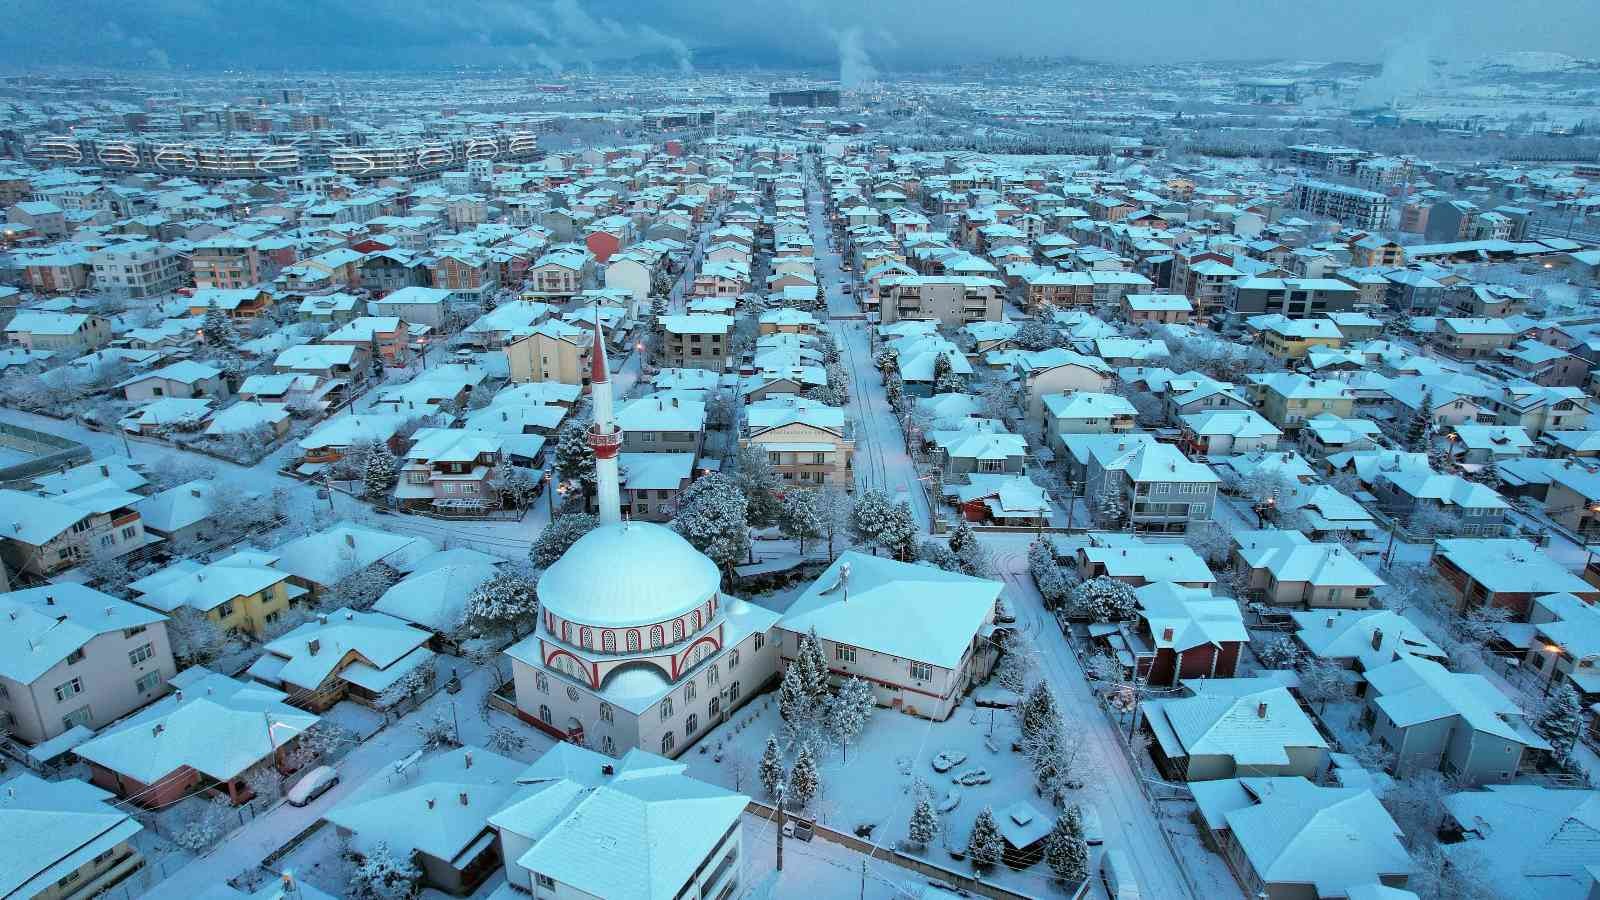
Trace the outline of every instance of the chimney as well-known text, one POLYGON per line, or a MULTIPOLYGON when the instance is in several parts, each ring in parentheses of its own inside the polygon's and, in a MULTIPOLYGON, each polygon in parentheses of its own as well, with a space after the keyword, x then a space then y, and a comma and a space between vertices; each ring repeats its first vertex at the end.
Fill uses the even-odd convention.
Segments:
POLYGON ((344 537, 345 539, 345 543, 349 546, 354 547, 356 542, 354 533, 347 532, 344 537))
POLYGON ((174 698, 176 702, 182 702, 183 698, 183 692, 181 688, 179 689, 175 689, 174 694, 174 698))
POLYGON ((612 764, 606 763, 608 764, 602 764, 601 769, 602 775, 607 776, 611 776, 615 774, 615 769, 612 764))
POLYGON ((199 498, 201 497, 201 491, 197 488, 192 488, 188 491, 192 497, 199 498))
POLYGON ((1372 636, 1371 645, 1373 649, 1380 649, 1383 639, 1383 633, 1381 629, 1375 629, 1372 636))
POLYGON ((1265 701, 1258 703, 1257 712, 1258 718, 1265 719, 1267 716, 1268 705, 1265 701))
POLYGON ((467 750, 464 754, 464 760, 465 768, 470 769, 472 766, 473 760, 473 756, 470 750, 467 750))
POLYGON ((114 610, 113 606, 108 605, 104 607, 105 615, 109 616, 113 615, 114 610))
POLYGON ((53 595, 46 595, 46 606, 54 606, 55 602, 53 595))
POLYGON ((164 732, 164 724, 157 722, 152 729, 152 737, 158 737, 164 732))
POLYGON ((320 640, 316 638, 313 638, 307 641, 307 648, 310 655, 315 656, 320 649, 320 640))
POLYGON ((469 805, 469 797, 467 792, 463 791, 458 794, 458 797, 460 805, 465 806, 469 805))
POLYGON ((327 615, 324 613, 319 613, 317 617, 318 621, 320 625, 326 625, 328 622, 327 615))
POLYGON ((430 797, 426 799, 427 808, 431 810, 435 805, 435 799, 430 797))
POLYGON ((1163 629, 1162 636, 1162 641, 1172 641, 1174 634, 1174 628, 1168 627, 1163 629))
POLYGON ((1325 621, 1325 627, 1330 629, 1334 627, 1335 623, 1335 616, 1329 615, 1325 621))
POLYGON ((110 478, 110 473, 108 465, 101 465, 100 469, 102 477, 106 478, 110 478))

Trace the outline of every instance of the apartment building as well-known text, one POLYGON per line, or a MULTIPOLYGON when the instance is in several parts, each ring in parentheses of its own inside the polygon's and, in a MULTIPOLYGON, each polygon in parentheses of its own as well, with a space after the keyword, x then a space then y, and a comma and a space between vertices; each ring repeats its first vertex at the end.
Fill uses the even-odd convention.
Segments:
POLYGON ((98 485, 48 497, 11 490, 0 490, 0 554, 9 570, 45 578, 91 559, 119 557, 145 546, 147 541, 141 518, 133 505, 141 499, 138 495, 98 485))
POLYGON ((1084 496, 1098 498, 1107 493, 1120 495, 1127 522, 1134 531, 1164 533, 1185 533, 1192 523, 1210 521, 1219 479, 1208 466, 1190 461, 1175 447, 1169 444, 1131 442, 1128 450, 1105 457, 1090 457, 1084 496))
POLYGON ((184 284, 186 275, 181 254, 174 248, 156 242, 141 241, 111 246, 90 254, 94 283, 97 288, 112 295, 130 298, 152 297, 172 292, 184 284))
POLYGON ((1387 227, 1390 210, 1390 198, 1385 194, 1363 189, 1321 181, 1307 180, 1297 182, 1294 189, 1294 203, 1297 208, 1316 215, 1326 216, 1356 227, 1369 230, 1379 230, 1387 227))
POLYGON ((261 253, 253 242, 241 239, 217 237, 195 243, 190 260, 195 285, 200 288, 239 289, 250 287, 270 279, 274 273, 268 269, 261 253))
POLYGON ((519 383, 532 382, 554 382, 588 387, 590 380, 590 358, 593 342, 593 332, 559 319, 547 319, 534 326, 530 334, 512 340, 503 350, 507 360, 511 381, 519 383))
POLYGON ((661 354, 663 367, 707 369, 719 372, 732 364, 731 343, 734 316, 720 314, 690 314, 663 316, 660 323, 664 333, 661 354))
POLYGON ((1343 281, 1329 278, 1282 278, 1251 277, 1233 280, 1224 287, 1223 304, 1230 313, 1241 316, 1277 313, 1292 319, 1314 317, 1350 310, 1361 296, 1361 290, 1343 281))
POLYGON ((75 583, 59 583, 0 595, 0 612, 7 626, 0 635, 0 723, 10 735, 30 745, 50 740, 78 725, 94 730, 120 718, 167 693, 167 681, 176 673, 164 615, 75 583))
POLYGON ((982 321, 1000 321, 1002 317, 1004 284, 994 279, 978 276, 893 276, 882 280, 881 320, 885 325, 902 320, 932 320, 954 330, 969 322, 982 321))
POLYGON ((853 482, 852 459, 855 445, 842 408, 829 406, 792 395, 785 395, 751 403, 746 408, 746 425, 740 446, 757 446, 765 451, 775 474, 784 481, 802 486, 836 486, 849 489, 853 482))

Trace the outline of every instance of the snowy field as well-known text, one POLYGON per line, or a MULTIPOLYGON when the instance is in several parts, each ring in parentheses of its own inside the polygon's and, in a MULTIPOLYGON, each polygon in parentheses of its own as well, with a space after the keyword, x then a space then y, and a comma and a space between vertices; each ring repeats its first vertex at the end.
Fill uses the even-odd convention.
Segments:
MULTIPOLYGON (((810 810, 820 822, 848 834, 865 824, 876 824, 871 840, 886 849, 905 839, 918 781, 927 785, 937 807, 954 791, 955 808, 941 815, 943 836, 920 855, 932 863, 969 875, 969 865, 951 858, 943 847, 947 844, 964 850, 974 818, 986 805, 994 808, 997 818, 1011 804, 1024 800, 1046 815, 1054 812, 1034 793, 1032 773, 1024 757, 1009 748, 1017 732, 1011 712, 994 710, 991 739, 991 712, 967 702, 947 722, 934 722, 879 708, 845 756, 832 748, 820 759, 821 789, 810 810), (932 761, 939 753, 964 754, 967 759, 943 775, 934 771, 932 761), (991 781, 970 787, 954 785, 953 776, 976 769, 985 769, 991 781)), ((766 695, 744 708, 682 757, 691 776, 743 791, 760 800, 767 800, 754 774, 768 735, 782 728, 774 694, 766 695)), ((1042 862, 1020 872, 998 865, 989 876, 996 884, 1030 895, 1051 896, 1061 894, 1042 862)), ((1080 803, 1096 805, 1092 787, 1079 798, 1080 803)), ((1122 825, 1103 817, 1106 833, 1115 833, 1122 825)))
POLYGON ((35 455, 9 446, 0 446, 0 467, 10 466, 29 461, 35 458, 35 455))

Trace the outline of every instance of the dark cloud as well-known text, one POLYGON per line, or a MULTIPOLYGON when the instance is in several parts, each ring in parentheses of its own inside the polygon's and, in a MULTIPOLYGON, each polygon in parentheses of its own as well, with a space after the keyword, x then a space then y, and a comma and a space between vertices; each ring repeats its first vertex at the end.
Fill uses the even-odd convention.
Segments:
POLYGON ((1499 50, 1553 50, 1580 56, 1592 53, 1600 28, 1594 0, 1468 0, 1304 2, 1285 0, 1153 0, 1137 3, 1028 0, 989 5, 965 0, 675 0, 602 4, 585 0, 319 0, 0 0, 0 57, 15 66, 66 64, 118 66, 278 67, 405 68, 467 63, 552 69, 647 55, 688 69, 696 52, 748 61, 838 66, 842 52, 855 71, 910 69, 1010 55, 1063 55, 1137 61, 1273 58, 1379 60, 1393 56, 1396 44, 1424 35, 1435 54, 1472 56, 1499 50))

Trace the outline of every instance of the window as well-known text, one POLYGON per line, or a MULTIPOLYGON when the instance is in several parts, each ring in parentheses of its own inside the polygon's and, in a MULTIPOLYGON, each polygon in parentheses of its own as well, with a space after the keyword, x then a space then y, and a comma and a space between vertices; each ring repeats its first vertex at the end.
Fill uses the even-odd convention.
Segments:
POLYGON ((136 680, 135 685, 138 692, 142 694, 151 692, 157 689, 161 682, 161 673, 158 671, 152 671, 141 676, 136 680))
POLYGON ((613 710, 610 704, 606 703, 601 703, 599 710, 599 717, 601 721, 608 723, 613 722, 613 710))
POLYGON ((114 545, 115 541, 115 535, 107 534, 101 536, 99 540, 100 547, 104 548, 108 548, 114 545))
POLYGON ((836 660, 844 662, 856 662, 856 657, 855 648, 845 645, 836 645, 835 650, 836 660))
POLYGON ((566 694, 570 702, 576 703, 579 699, 579 693, 575 687, 568 686, 566 690, 566 694))
POLYGON ((81 648, 73 651, 65 658, 68 665, 73 665, 83 660, 84 658, 84 653, 81 648))
POLYGON ((740 682, 736 680, 731 683, 728 689, 728 701, 730 705, 736 703, 740 695, 740 682))
POLYGON ((692 680, 686 683, 685 696, 686 702, 695 700, 697 696, 697 687, 694 681, 692 680))
POLYGON ((693 735, 698 729, 698 718, 696 714, 690 714, 686 719, 685 731, 687 735, 693 735))
POLYGON ((661 744, 661 752, 663 755, 671 753, 675 745, 675 737, 673 731, 668 731, 662 735, 661 744))
POLYGON ((736 648, 729 652, 728 660, 728 664, 731 669, 738 666, 740 661, 740 651, 736 648))
POLYGON ((154 656, 152 644, 146 643, 128 653, 131 665, 136 666, 154 656))
POLYGON ((62 702, 83 692, 83 686, 81 678, 74 678, 59 685, 54 689, 55 697, 58 702, 62 702))
POLYGON ((589 649, 593 649, 593 638, 591 629, 588 627, 580 627, 580 643, 582 647, 589 649))
POLYGON ((129 540, 133 539, 136 533, 137 529, 135 526, 127 526, 122 529, 121 535, 124 540, 129 540))
POLYGON ((611 736, 607 735, 602 738, 601 747, 602 752, 610 756, 616 756, 616 751, 615 742, 611 736))
POLYGON ((627 635, 626 644, 628 653, 640 651, 640 637, 637 630, 630 630, 627 635))
POLYGON ((542 693, 548 693, 549 689, 548 679, 546 675, 542 673, 535 673, 535 689, 542 693))
POLYGON ((763 648, 765 641, 765 636, 761 633, 757 633, 754 637, 754 643, 753 648, 755 651, 759 651, 763 648))
POLYGON ((64 716, 62 720, 64 726, 69 729, 76 726, 81 725, 87 727, 91 726, 93 721, 92 714, 90 706, 86 705, 64 716))
POLYGON ((650 646, 652 649, 660 647, 664 644, 664 629, 659 624, 651 627, 649 632, 650 638, 650 646))
POLYGON ((918 662, 911 662, 909 667, 911 679, 918 681, 930 681, 932 678, 932 668, 930 664, 918 662))
POLYGON ((684 623, 682 619, 675 619, 672 624, 672 633, 674 642, 681 641, 685 634, 684 623))
MULTIPOLYGON (((708 685, 715 685, 719 683, 720 679, 720 669, 714 661, 707 670, 707 679, 708 685)), ((702 647, 701 650, 706 650, 707 648, 702 647)))
POLYGON ((538 712, 539 719, 546 724, 550 724, 552 720, 552 716, 550 708, 548 705, 540 705, 538 712))
POLYGON ((234 613, 234 607, 232 602, 228 601, 220 605, 217 609, 218 618, 225 619, 232 617, 234 613))
POLYGON ((602 632, 602 650, 608 653, 616 651, 616 637, 613 631, 607 630, 602 632))
POLYGON ((122 633, 124 638, 131 638, 145 631, 147 627, 142 625, 126 629, 124 629, 122 633))
POLYGON ((720 713, 720 697, 713 696, 709 699, 708 706, 708 718, 715 719, 720 713))
POLYGON ((673 702, 671 697, 667 697, 661 702, 660 711, 660 719, 664 721, 671 718, 673 714, 673 702))

